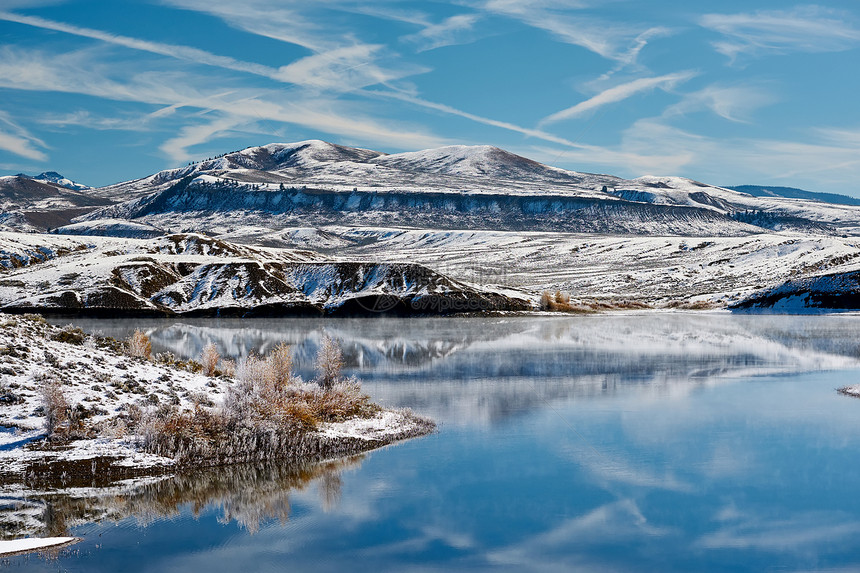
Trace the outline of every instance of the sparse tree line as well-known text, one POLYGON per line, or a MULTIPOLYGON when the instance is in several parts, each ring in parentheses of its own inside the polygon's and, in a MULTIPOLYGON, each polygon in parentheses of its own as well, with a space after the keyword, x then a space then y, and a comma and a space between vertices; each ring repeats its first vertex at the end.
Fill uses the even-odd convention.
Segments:
MULTIPOLYGON (((238 189, 256 191, 263 189, 265 184, 260 184, 241 182, 235 179, 229 178, 220 178, 214 182, 195 182, 194 187, 202 190, 209 191, 227 188, 234 189, 238 189)), ((279 183, 278 191, 287 191, 296 193, 308 190, 306 186, 298 187, 292 186, 288 187, 283 183, 279 183)))

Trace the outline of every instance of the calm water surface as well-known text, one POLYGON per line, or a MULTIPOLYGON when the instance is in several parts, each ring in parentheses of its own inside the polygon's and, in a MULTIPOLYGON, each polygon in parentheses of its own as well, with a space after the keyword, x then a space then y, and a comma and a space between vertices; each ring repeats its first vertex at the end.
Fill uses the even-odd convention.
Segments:
MULTIPOLYGON (((85 541, 51 559, 31 556, 7 560, 10 569, 41 571, 402 571, 407 570, 616 571, 761 571, 860 570, 860 401, 836 394, 835 388, 860 381, 860 316, 742 317, 714 314, 637 315, 554 318, 139 321, 159 350, 192 357, 211 339, 228 355, 241 356, 286 341, 293 345, 298 370, 309 377, 318 341, 327 333, 342 341, 349 370, 364 380, 365 390, 384 404, 411 407, 441 423, 437 434, 327 465, 300 468, 240 466, 182 476, 126 491, 81 492, 36 500, 47 531, 82 536, 85 541)), ((128 336, 128 321, 77 321, 82 327, 118 337, 128 336)))

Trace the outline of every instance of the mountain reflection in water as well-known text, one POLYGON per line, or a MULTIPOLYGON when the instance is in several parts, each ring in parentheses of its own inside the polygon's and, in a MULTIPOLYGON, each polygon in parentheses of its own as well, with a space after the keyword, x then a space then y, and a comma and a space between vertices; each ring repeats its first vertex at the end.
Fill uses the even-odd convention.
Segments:
POLYGON ((168 351, 185 358, 198 356, 205 343, 214 342, 224 356, 241 357, 253 352, 263 354, 282 341, 292 345, 295 369, 307 379, 312 377, 314 357, 326 333, 342 343, 347 372, 360 378, 373 398, 388 405, 408 407, 448 424, 491 424, 514 412, 557 400, 615 395, 622 392, 676 393, 693 391, 696 387, 745 376, 851 368, 858 364, 858 338, 854 320, 845 314, 826 317, 780 316, 739 316, 726 313, 648 313, 547 317, 506 317, 314 319, 224 319, 119 321, 107 320, 77 320, 76 325, 121 339, 143 327, 152 338, 155 351, 168 351))

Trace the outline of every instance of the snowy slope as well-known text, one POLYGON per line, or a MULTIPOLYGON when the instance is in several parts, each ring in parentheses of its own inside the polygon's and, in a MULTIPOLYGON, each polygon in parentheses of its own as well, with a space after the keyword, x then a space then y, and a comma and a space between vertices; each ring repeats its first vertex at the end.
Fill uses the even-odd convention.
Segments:
POLYGON ((844 270, 837 272, 791 279, 779 285, 753 293, 732 306, 730 309, 741 312, 765 312, 799 314, 839 311, 860 311, 860 264, 855 263, 850 270, 844 270))
MULTIPOLYGON (((542 290, 570 292, 574 298, 638 300, 661 306, 676 301, 703 301, 723 306, 737 300, 758 289, 777 285, 793 277, 840 270, 860 260, 860 243, 857 239, 793 233, 772 233, 738 237, 619 236, 595 234, 548 232, 544 233, 467 230, 419 230, 384 227, 362 228, 329 226, 317 231, 331 246, 319 248, 329 255, 346 258, 417 262, 448 276, 473 284, 520 289, 538 296, 542 290)), ((303 228, 296 236, 290 228, 255 237, 258 242, 281 242, 282 246, 296 248, 302 244, 309 231, 303 228)))
POLYGON ((71 219, 111 203, 111 202, 95 195, 86 186, 78 185, 52 172, 42 179, 29 177, 22 175, 0 177, 0 231, 4 228, 18 230, 43 230, 47 228, 68 224, 71 219))
MULTIPOLYGON (((305 304, 320 310, 354 304, 357 298, 382 295, 413 300, 427 290, 436 294, 476 284, 482 291, 502 293, 509 289, 530 295, 535 302, 543 291, 561 290, 580 300, 635 300, 661 307, 693 302, 725 307, 761 289, 773 288, 793 278, 852 270, 860 261, 860 241, 854 238, 777 233, 735 237, 619 236, 577 233, 428 230, 369 227, 330 226, 318 229, 304 227, 271 231, 258 229, 253 242, 287 249, 252 247, 231 242, 227 231, 220 240, 188 234, 145 240, 127 240, 97 237, 0 233, 0 266, 12 270, 0 273, 0 301, 36 304, 46 298, 55 302, 68 291, 97 300, 107 286, 118 288, 136 308, 183 313, 219 308, 245 309, 273 304, 305 304), (321 255, 305 250, 312 246, 321 255)), ((248 227, 235 228, 237 238, 248 238, 248 227)))
POLYGON ((472 177, 491 177, 497 179, 521 179, 525 180, 543 178, 577 183, 583 180, 583 175, 547 166, 492 146, 465 146, 462 145, 382 156, 370 160, 373 164, 405 171, 472 177))
POLYGON ((43 235, 0 235, 3 256, 0 267, 10 269, 0 275, 0 309, 107 315, 256 315, 395 312, 431 314, 487 310, 520 310, 530 308, 530 302, 489 291, 482 291, 412 263, 331 262, 307 252, 244 247, 199 235, 173 235, 147 240, 101 238, 90 243, 85 237, 70 237, 66 243, 50 238, 51 249, 40 245, 43 235))
POLYGON ((121 219, 96 219, 96 220, 74 223, 57 228, 53 232, 57 234, 67 235, 139 238, 149 238, 156 237, 166 234, 164 230, 147 224, 121 219))

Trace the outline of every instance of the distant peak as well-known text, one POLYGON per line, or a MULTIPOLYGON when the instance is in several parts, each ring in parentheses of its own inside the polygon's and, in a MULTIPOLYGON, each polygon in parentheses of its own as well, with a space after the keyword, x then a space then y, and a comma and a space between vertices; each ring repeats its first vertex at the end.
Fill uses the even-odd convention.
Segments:
POLYGON ((47 182, 72 190, 82 190, 89 189, 88 186, 75 182, 67 178, 55 171, 47 171, 35 176, 28 176, 21 174, 20 176, 26 177, 33 180, 47 182))

